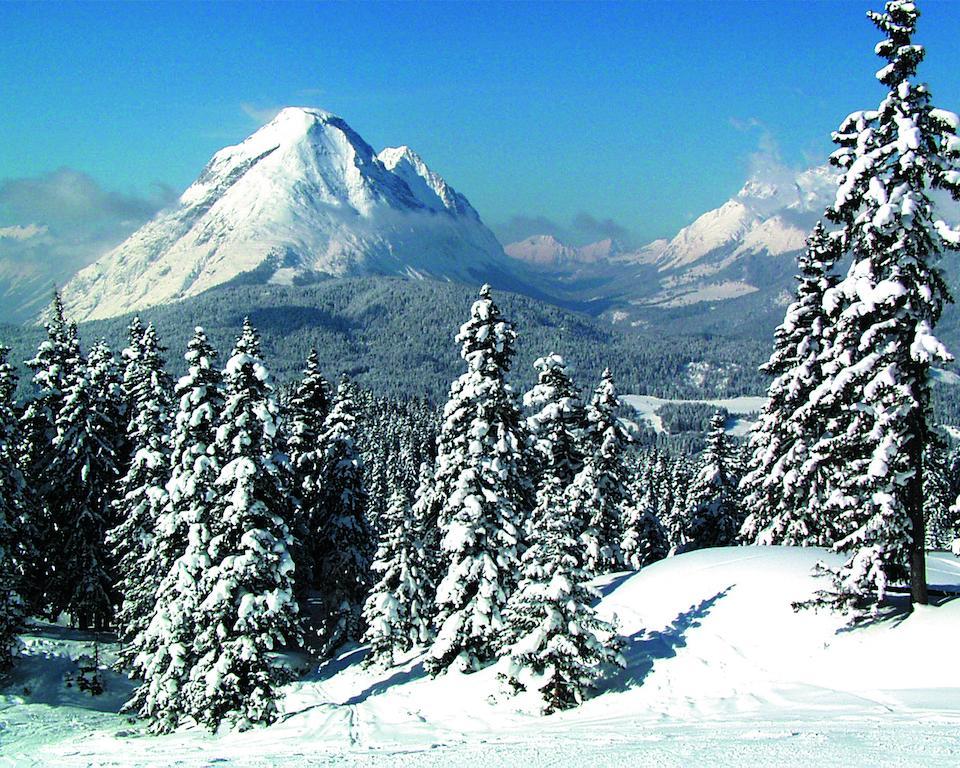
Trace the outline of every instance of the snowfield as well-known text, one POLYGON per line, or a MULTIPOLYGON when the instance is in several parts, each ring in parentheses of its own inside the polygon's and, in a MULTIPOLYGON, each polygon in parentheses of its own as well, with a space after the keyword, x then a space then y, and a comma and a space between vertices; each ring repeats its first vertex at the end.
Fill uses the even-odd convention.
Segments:
MULTIPOLYGON (((639 572, 600 579, 602 618, 617 617, 626 642, 627 668, 580 708, 543 718, 534 698, 505 696, 497 680, 497 666, 469 676, 451 673, 432 680, 423 674, 420 656, 388 670, 364 670, 359 664, 364 649, 354 647, 286 688, 281 720, 272 727, 213 736, 195 729, 160 737, 146 736, 142 724, 116 713, 131 687, 121 676, 107 672, 107 694, 96 699, 62 684, 72 658, 87 651, 89 637, 54 625, 33 625, 12 680, 0 692, 0 766, 183 766, 352 765, 603 766, 607 765, 952 766, 960 765, 960 674, 956 662, 956 642, 960 632, 960 600, 940 598, 942 603, 904 615, 894 608, 881 621, 849 631, 839 615, 792 611, 791 603, 809 596, 820 585, 810 571, 818 560, 833 557, 823 550, 770 547, 708 549, 667 559, 639 572)), ((929 584, 945 592, 960 591, 960 559, 933 553, 928 564, 929 584)))
POLYGON ((749 434, 757 422, 745 417, 750 414, 758 414, 765 406, 768 399, 764 396, 745 396, 722 399, 691 400, 685 399, 664 399, 649 395, 625 395, 620 398, 623 403, 635 409, 643 421, 658 433, 666 433, 662 419, 658 412, 661 407, 668 404, 700 404, 725 409, 729 415, 726 426, 726 432, 741 437, 749 434))

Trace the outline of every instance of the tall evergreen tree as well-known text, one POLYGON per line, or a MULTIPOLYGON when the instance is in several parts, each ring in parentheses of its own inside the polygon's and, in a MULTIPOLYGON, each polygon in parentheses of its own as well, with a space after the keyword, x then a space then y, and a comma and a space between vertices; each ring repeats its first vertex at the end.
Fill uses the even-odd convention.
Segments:
POLYGON ((540 493, 529 547, 523 555, 521 581, 508 602, 505 616, 510 629, 509 664, 504 678, 514 690, 537 690, 542 698, 544 714, 578 705, 609 666, 624 666, 615 627, 597 617, 592 606, 600 595, 586 583, 591 576, 580 564, 579 526, 576 519, 568 514, 560 479, 548 474, 540 493))
POLYGON ((928 88, 914 79, 925 50, 912 42, 919 13, 914 2, 890 0, 882 13, 868 14, 885 36, 875 50, 886 63, 876 75, 888 92, 877 110, 852 113, 832 137, 838 146, 830 161, 842 170, 836 200, 826 215, 840 226, 841 247, 852 257, 847 277, 825 295, 825 304, 837 317, 833 343, 824 365, 827 380, 824 395, 836 414, 820 449, 836 463, 828 511, 838 522, 841 537, 835 548, 849 556, 823 599, 857 609, 883 597, 892 581, 909 580, 913 602, 926 603, 923 508, 923 455, 929 438, 930 366, 951 357, 932 333, 950 293, 935 263, 943 251, 960 249, 960 234, 936 219, 929 190, 941 188, 960 200, 960 120, 955 114, 933 108, 928 88))
POLYGON ((430 614, 431 602, 427 594, 429 587, 424 566, 422 538, 408 500, 402 490, 396 490, 392 496, 384 521, 384 533, 381 537, 372 568, 378 579, 364 605, 363 616, 367 628, 362 640, 370 645, 370 662, 392 665, 397 654, 426 643, 430 637, 430 614))
POLYGON ((122 643, 120 663, 126 667, 136 656, 143 640, 142 635, 153 614, 158 586, 163 574, 154 541, 160 512, 166 501, 166 484, 170 474, 168 434, 170 428, 171 394, 172 385, 166 372, 162 350, 154 328, 151 323, 123 354, 127 361, 122 389, 131 414, 125 435, 132 454, 129 467, 120 483, 119 496, 114 505, 118 525, 107 534, 118 568, 122 601, 117 617, 118 633, 122 643))
POLYGON ((75 377, 65 390, 63 402, 55 422, 57 434, 53 441, 53 452, 44 480, 46 502, 56 513, 54 520, 55 542, 60 550, 50 577, 50 600, 53 616, 66 610, 81 629, 106 627, 113 616, 115 572, 104 535, 113 522, 112 491, 118 478, 118 443, 123 429, 116 422, 115 403, 107 398, 117 379, 115 360, 106 345, 101 343, 94 347, 83 372, 75 377))
POLYGON ((293 491, 299 502, 293 531, 297 544, 293 554, 297 567, 298 592, 302 595, 314 584, 318 560, 322 553, 317 549, 323 538, 316 535, 324 516, 323 507, 324 468, 325 460, 320 440, 330 407, 330 386, 320 372, 317 351, 311 349, 301 378, 293 392, 287 407, 287 448, 292 476, 293 491))
POLYGON ((223 409, 222 374, 216 366, 216 352, 210 345, 202 328, 198 327, 189 343, 185 357, 188 367, 187 373, 176 384, 175 394, 176 410, 170 440, 170 478, 166 486, 165 501, 159 513, 152 548, 157 570, 161 577, 156 594, 156 603, 137 655, 133 661, 134 673, 143 680, 126 707, 150 719, 152 730, 165 733, 193 714, 184 692, 189 683, 191 671, 199 659, 193 641, 199 629, 202 578, 210 566, 209 545, 218 522, 215 516, 216 481, 221 470, 213 448, 217 421, 223 409))
POLYGON ((784 321, 776 330, 774 352, 761 370, 774 377, 768 390, 768 398, 758 423, 750 437, 747 470, 742 480, 743 510, 747 515, 740 535, 747 543, 830 546, 836 538, 836 530, 822 508, 823 470, 817 457, 810 452, 821 436, 823 424, 818 411, 809 407, 811 393, 822 383, 821 357, 825 349, 830 322, 823 305, 824 293, 837 283, 832 271, 838 254, 836 238, 831 238, 818 222, 799 261, 799 273, 795 300, 787 309, 784 321))
POLYGON ((711 420, 707 443, 696 475, 692 481, 688 492, 686 522, 682 550, 687 551, 711 547, 729 546, 735 543, 744 518, 738 500, 738 479, 733 470, 734 457, 724 428, 725 416, 719 410, 711 420))
POLYGON ((606 369, 586 411, 585 441, 588 450, 584 466, 566 491, 570 513, 584 524, 582 539, 584 546, 583 564, 590 573, 596 574, 610 572, 623 566, 623 559, 620 547, 622 519, 628 492, 628 477, 624 453, 630 438, 617 417, 620 404, 610 370, 606 369))
POLYGON ((425 666, 434 675, 451 668, 472 672, 494 658, 503 624, 502 612, 518 578, 522 523, 529 492, 523 473, 525 435, 512 390, 504 379, 513 358, 516 334, 491 297, 490 286, 483 286, 469 318, 456 337, 468 370, 452 384, 440 433, 432 494, 441 538, 443 576, 436 593, 436 637, 425 666))
POLYGON ((52 572, 59 564, 62 543, 57 532, 59 523, 57 509, 48 503, 48 494, 54 489, 46 483, 50 476, 49 467, 54 454, 53 443, 57 433, 56 418, 62 407, 66 391, 80 373, 83 363, 76 326, 66 320, 60 294, 55 292, 45 320, 46 337, 39 345, 36 356, 25 364, 33 371, 34 395, 25 408, 21 418, 21 434, 18 451, 19 463, 27 484, 30 509, 27 515, 31 528, 30 537, 34 543, 34 559, 26 565, 29 575, 24 581, 24 597, 31 609, 41 613, 50 611, 52 598, 49 592, 52 572))
POLYGON ((655 460, 653 474, 657 484, 657 516, 665 528, 670 551, 674 550, 682 544, 684 531, 686 527, 686 504, 692 469, 686 456, 675 456, 670 462, 662 451, 655 460))
POLYGON ((358 641, 362 634, 362 609, 370 584, 370 564, 374 542, 366 518, 367 497, 363 480, 363 466, 356 441, 355 390, 347 377, 343 375, 319 440, 322 463, 321 517, 317 520, 317 582, 321 599, 321 615, 320 638, 324 651, 329 652, 342 643, 358 641))
POLYGON ((197 608, 195 637, 191 653, 196 659, 184 694, 186 707, 196 721, 213 729, 224 722, 241 729, 256 723, 271 723, 276 717, 278 671, 269 653, 298 635, 297 605, 293 593, 294 566, 289 550, 291 538, 284 516, 280 463, 285 455, 279 452, 277 410, 269 375, 261 358, 259 337, 247 319, 224 373, 225 401, 219 420, 213 449, 220 468, 213 507, 211 538, 207 547, 209 566, 202 574, 200 587, 203 597, 197 608))
POLYGON ((7 360, 10 348, 0 345, 0 678, 9 669, 19 644, 17 633, 23 620, 24 604, 20 593, 23 587, 22 560, 28 548, 22 539, 24 506, 25 483, 17 462, 17 448, 16 444, 17 418, 14 408, 14 394, 16 387, 16 374, 7 360))

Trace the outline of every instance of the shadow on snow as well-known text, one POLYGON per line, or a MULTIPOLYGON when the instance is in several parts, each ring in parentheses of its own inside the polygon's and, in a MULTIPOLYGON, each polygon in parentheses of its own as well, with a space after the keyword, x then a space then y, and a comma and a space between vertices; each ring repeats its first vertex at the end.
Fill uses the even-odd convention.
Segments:
POLYGON ((689 631, 701 625, 701 620, 707 616, 717 602, 727 595, 735 585, 731 585, 722 591, 679 614, 665 630, 648 632, 644 630, 624 638, 623 653, 627 667, 598 688, 598 693, 613 691, 621 692, 642 685, 652 670, 656 661, 676 657, 678 648, 686 647, 686 636, 689 631))

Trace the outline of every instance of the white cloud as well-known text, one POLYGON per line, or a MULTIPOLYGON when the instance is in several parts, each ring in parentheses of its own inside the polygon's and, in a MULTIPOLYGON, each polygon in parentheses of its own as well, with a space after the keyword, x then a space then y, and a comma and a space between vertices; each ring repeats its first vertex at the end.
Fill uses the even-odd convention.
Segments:
POLYGON ((260 107, 244 101, 240 106, 242 111, 249 117, 259 125, 265 124, 273 120, 283 107, 260 107))
POLYGON ((0 227, 0 238, 4 238, 19 241, 25 241, 37 236, 46 234, 48 230, 47 226, 43 225, 30 224, 25 226, 16 225, 5 227, 0 227))

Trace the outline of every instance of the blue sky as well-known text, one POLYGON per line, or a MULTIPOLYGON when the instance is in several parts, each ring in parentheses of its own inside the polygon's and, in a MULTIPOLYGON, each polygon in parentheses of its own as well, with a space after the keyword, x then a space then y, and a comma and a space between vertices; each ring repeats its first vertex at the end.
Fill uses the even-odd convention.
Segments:
MULTIPOLYGON (((317 105, 341 115, 375 147, 407 143, 473 202, 485 220, 503 235, 556 224, 581 237, 627 229, 636 241, 672 234, 695 215, 719 205, 740 187, 756 154, 796 168, 823 162, 830 150, 829 133, 849 111, 876 106, 883 94, 872 75, 880 65, 872 50, 879 37, 864 12, 879 2, 702 2, 596 3, 338 3, 0 4, 0 76, 5 119, 0 122, 0 225, 27 224, 28 205, 9 205, 8 190, 66 167, 121 201, 165 201, 190 183, 213 152, 246 136, 283 104, 317 105)), ((929 48, 922 72, 939 106, 960 111, 960 71, 955 50, 960 34, 960 3, 925 1, 918 40, 929 48)))

